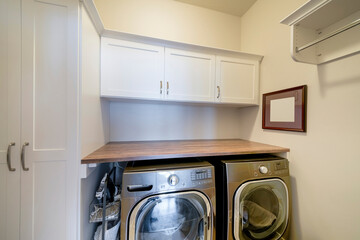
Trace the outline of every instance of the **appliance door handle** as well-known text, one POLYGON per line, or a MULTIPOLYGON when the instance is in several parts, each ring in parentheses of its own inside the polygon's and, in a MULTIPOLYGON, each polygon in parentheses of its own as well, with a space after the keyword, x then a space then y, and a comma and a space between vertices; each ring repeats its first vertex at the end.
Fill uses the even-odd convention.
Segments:
POLYGON ((8 145, 7 152, 7 163, 9 171, 13 172, 17 170, 16 169, 11 167, 11 147, 16 145, 14 144, 16 143, 12 142, 8 145))
POLYGON ((153 187, 153 185, 128 185, 127 188, 128 191, 131 192, 146 191, 148 191, 152 189, 153 187))
POLYGON ((25 165, 25 147, 30 145, 28 144, 30 143, 26 142, 22 145, 21 155, 21 159, 22 167, 24 171, 29 171, 29 168, 26 168, 25 165))

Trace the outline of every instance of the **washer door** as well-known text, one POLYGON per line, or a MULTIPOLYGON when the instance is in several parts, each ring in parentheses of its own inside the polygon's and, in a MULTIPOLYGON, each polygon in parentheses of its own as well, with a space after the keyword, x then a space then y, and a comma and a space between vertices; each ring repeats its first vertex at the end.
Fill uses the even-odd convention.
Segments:
POLYGON ((233 225, 235 239, 239 240, 248 239, 256 240, 261 239, 275 240, 281 238, 287 227, 289 210, 289 199, 287 187, 284 182, 279 179, 268 179, 266 180, 259 180, 247 182, 240 186, 235 193, 234 202, 234 227, 233 225))
POLYGON ((129 240, 199 240, 206 240, 211 239, 211 222, 212 211, 210 202, 204 194, 194 191, 188 192, 155 195, 144 199, 137 204, 130 215, 129 228, 129 240))

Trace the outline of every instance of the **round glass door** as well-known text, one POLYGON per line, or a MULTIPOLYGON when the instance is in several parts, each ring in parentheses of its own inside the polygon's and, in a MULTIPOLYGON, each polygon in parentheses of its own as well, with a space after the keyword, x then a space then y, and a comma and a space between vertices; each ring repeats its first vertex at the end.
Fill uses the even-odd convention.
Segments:
POLYGON ((284 182, 278 179, 268 179, 249 182, 242 184, 235 193, 234 202, 234 233, 235 239, 246 239, 257 240, 262 239, 275 240, 280 238, 286 229, 288 218, 288 191, 284 182))
POLYGON ((134 210, 130 218, 130 225, 135 223, 135 227, 133 230, 134 234, 133 236, 130 230, 129 239, 140 240, 205 240, 207 235, 207 228, 210 206, 206 197, 199 193, 192 192, 192 193, 167 194, 150 197, 140 202, 134 210))

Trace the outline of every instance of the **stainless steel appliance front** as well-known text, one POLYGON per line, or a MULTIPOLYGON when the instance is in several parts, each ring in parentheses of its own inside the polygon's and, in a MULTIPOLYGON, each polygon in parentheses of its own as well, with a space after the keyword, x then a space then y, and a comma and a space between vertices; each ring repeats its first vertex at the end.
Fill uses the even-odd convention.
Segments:
POLYGON ((217 222, 216 229, 218 239, 239 240, 269 240, 288 239, 289 231, 289 221, 291 214, 290 181, 288 163, 287 159, 267 155, 259 157, 251 156, 247 160, 245 156, 241 159, 236 159, 217 161, 212 162, 216 166, 217 190, 217 206, 218 214, 217 219, 221 220, 217 222))
POLYGON ((121 226, 121 240, 160 240, 164 239, 181 240, 185 239, 190 240, 209 240, 213 239, 213 224, 215 212, 215 194, 214 171, 213 166, 206 162, 198 162, 194 163, 180 163, 163 165, 130 167, 125 170, 123 176, 121 226))

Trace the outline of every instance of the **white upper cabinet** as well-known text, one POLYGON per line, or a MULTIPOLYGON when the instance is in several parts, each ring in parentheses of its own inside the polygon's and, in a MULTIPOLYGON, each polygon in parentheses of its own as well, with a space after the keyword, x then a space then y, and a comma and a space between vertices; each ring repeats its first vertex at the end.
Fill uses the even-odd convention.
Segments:
POLYGON ((163 89, 164 85, 164 47, 157 46, 125 41, 114 39, 102 37, 101 56, 101 96, 108 97, 118 97, 144 99, 161 99, 164 93, 163 89))
POLYGON ((242 58, 234 58, 218 56, 216 58, 216 90, 215 88, 216 101, 222 103, 247 104, 251 104, 255 105, 259 102, 258 98, 259 84, 259 62, 257 61, 241 59, 242 58))
POLYGON ((166 98, 170 100, 191 101, 195 102, 199 101, 214 102, 214 93, 215 61, 215 56, 211 55, 175 49, 166 48, 165 53, 165 70, 166 92, 166 98))
POLYGON ((259 66, 262 56, 248 54, 182 44, 169 43, 165 41, 148 44, 103 37, 101 45, 101 97, 154 100, 185 102, 220 103, 243 105, 258 105, 259 66))

